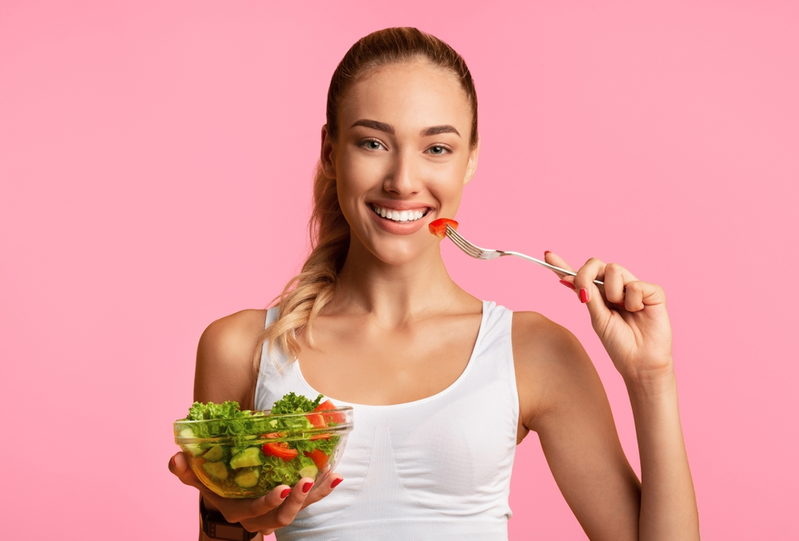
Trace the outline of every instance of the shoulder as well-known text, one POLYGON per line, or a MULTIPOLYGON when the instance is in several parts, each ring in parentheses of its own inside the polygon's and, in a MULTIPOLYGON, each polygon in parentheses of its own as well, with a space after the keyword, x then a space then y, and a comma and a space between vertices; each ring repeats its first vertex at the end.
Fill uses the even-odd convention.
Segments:
POLYGON ((538 313, 532 312, 513 312, 512 337, 515 359, 525 366, 550 363, 559 364, 567 364, 573 361, 578 354, 583 351, 581 344, 571 332, 538 313))
POLYGON ((605 394, 593 364, 579 341, 571 332, 538 313, 530 312, 515 312, 513 316, 512 338, 515 368, 519 395, 521 420, 526 428, 535 430, 538 423, 554 410, 569 402, 577 393, 605 394))
POLYGON ((214 358, 219 357, 223 360, 250 346, 254 346, 264 331, 266 310, 243 310, 212 322, 205 330, 200 339, 199 350, 204 353, 212 355, 214 358))
POLYGON ((198 345, 194 392, 196 400, 205 402, 210 401, 218 402, 226 400, 235 400, 241 403, 243 407, 251 401, 250 391, 254 386, 256 374, 255 357, 255 350, 264 332, 266 310, 243 310, 212 322, 203 332, 198 345))

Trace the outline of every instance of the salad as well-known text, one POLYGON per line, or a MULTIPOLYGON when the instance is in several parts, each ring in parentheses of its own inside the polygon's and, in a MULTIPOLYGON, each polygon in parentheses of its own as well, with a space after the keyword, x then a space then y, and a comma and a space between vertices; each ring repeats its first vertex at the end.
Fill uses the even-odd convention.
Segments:
POLYGON ((227 401, 221 404, 194 402, 186 418, 175 422, 176 441, 187 455, 191 468, 205 485, 218 494, 227 497, 254 497, 265 493, 282 484, 293 485, 305 476, 316 479, 320 472, 328 471, 341 439, 352 427, 347 421, 348 408, 338 408, 329 400, 324 400, 321 394, 313 401, 303 396, 289 393, 275 403, 269 412, 242 410, 237 402, 227 401))

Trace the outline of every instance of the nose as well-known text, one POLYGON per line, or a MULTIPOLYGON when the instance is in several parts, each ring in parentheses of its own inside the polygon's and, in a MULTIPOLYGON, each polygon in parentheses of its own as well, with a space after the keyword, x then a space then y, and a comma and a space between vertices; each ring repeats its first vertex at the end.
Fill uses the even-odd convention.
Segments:
POLYGON ((418 193, 421 188, 420 186, 418 165, 415 160, 412 152, 401 152, 396 154, 391 166, 384 180, 383 186, 385 191, 401 197, 404 197, 418 193))

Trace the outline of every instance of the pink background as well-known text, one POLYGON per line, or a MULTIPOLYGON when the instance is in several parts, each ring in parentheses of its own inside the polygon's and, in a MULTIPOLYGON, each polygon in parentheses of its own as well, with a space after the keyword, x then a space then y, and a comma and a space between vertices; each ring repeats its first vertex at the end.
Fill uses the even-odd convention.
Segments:
MULTIPOLYGON (((683 419, 705 540, 796 539, 797 427, 796 269, 797 265, 796 187, 799 176, 799 15, 796 2, 524 2, 466 7, 461 2, 308 2, 224 1, 46 2, 7 0, 0 4, 0 398, 7 419, 2 450, 3 538, 21 539, 33 530, 68 539, 195 539, 196 495, 167 473, 167 460, 175 450, 170 426, 191 404, 195 346, 204 326, 218 317, 248 307, 264 307, 299 267, 305 252, 310 187, 329 76, 349 45, 366 33, 386 26, 415 25, 451 43, 468 60, 478 87, 483 145, 479 168, 458 216, 466 236, 479 244, 540 254, 549 248, 578 265, 592 255, 623 263, 641 278, 662 284, 669 294, 683 419)), ((445 244, 445 256, 455 279, 475 294, 517 309, 537 310, 575 331, 590 352, 607 387, 624 447, 637 469, 634 431, 624 388, 592 332, 583 306, 546 271, 521 260, 476 263, 445 244)), ((559 494, 533 435, 519 447, 512 493, 511 540, 586 538, 559 494)))

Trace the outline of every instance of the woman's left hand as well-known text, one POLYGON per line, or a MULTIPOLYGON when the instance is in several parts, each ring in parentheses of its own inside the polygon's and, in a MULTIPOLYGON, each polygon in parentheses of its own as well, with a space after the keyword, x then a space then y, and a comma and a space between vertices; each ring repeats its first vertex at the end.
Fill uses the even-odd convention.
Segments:
MULTIPOLYGON (((606 264, 599 259, 591 258, 577 272, 575 277, 559 275, 563 284, 574 290, 580 300, 587 305, 594 329, 613 362, 625 381, 642 383, 672 375, 672 332, 666 308, 664 291, 660 286, 638 280, 629 270, 615 263, 606 264), (594 278, 604 282, 604 288, 593 283, 594 278)), ((544 255, 547 262, 565 269, 574 270, 563 259, 553 253, 549 252, 544 255)))

